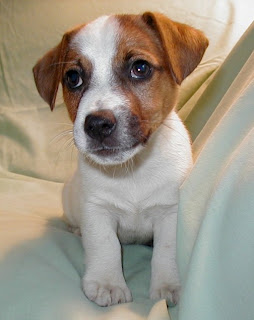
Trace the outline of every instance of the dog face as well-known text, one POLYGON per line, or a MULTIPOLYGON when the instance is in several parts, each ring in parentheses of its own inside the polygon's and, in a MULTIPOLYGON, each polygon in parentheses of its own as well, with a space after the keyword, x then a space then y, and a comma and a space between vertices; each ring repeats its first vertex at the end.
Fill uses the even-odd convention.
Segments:
POLYGON ((38 91, 53 111, 59 83, 62 83, 64 100, 68 110, 70 117, 74 124, 74 140, 79 151, 99 164, 117 164, 125 162, 142 149, 153 133, 161 124, 176 104, 178 89, 180 84, 195 68, 200 61, 208 44, 207 40, 201 32, 188 26, 174 22, 159 13, 146 13, 142 15, 127 15, 105 16, 101 17, 89 24, 80 26, 66 33, 60 44, 45 55, 36 65, 33 70, 38 91))

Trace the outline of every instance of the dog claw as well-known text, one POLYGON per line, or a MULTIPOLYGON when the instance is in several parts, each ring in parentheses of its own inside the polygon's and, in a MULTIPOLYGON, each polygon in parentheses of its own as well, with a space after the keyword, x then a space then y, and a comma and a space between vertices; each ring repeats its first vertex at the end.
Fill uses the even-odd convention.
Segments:
POLYGON ((95 281, 84 281, 83 286, 85 294, 89 300, 93 301, 100 306, 109 306, 121 303, 126 303, 132 301, 132 297, 130 291, 127 286, 122 287, 124 286, 103 285, 95 281))
POLYGON ((153 289, 150 290, 150 297, 153 301, 154 300, 166 299, 169 305, 169 306, 173 306, 177 304, 179 302, 180 294, 180 287, 178 286, 174 286, 166 285, 159 288, 153 289))

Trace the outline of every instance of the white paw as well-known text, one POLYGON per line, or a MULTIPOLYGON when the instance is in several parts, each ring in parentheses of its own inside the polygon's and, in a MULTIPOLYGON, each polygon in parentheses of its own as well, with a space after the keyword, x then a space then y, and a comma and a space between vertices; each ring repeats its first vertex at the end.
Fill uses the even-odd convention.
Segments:
POLYGON ((180 286, 176 285, 167 285, 165 284, 164 286, 151 288, 150 291, 150 297, 152 300, 156 300, 165 299, 171 304, 169 305, 175 305, 179 302, 180 294, 180 286))
POLYGON ((87 281, 83 280, 83 289, 85 294, 89 300, 93 301, 100 306, 108 306, 116 304, 129 302, 133 300, 132 299, 131 293, 127 286, 107 285, 103 285, 95 281, 87 281))

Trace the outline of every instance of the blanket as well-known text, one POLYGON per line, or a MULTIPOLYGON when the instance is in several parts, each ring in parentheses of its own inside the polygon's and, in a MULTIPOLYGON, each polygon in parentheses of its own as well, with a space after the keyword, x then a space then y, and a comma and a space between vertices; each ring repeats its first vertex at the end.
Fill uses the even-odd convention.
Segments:
POLYGON ((202 4, 197 0, 190 3, 186 0, 176 2, 171 0, 151 1, 118 0, 106 1, 64 0, 60 1, 18 0, 1 0, 0 5, 0 242, 0 320, 113 319, 144 320, 197 320, 254 319, 254 307, 252 301, 254 294, 254 223, 253 219, 254 205, 253 195, 254 185, 254 84, 253 25, 244 33, 253 18, 250 1, 245 8, 237 1, 210 1, 202 4), (123 247, 123 265, 126 281, 133 294, 133 302, 106 308, 102 308, 87 300, 81 288, 80 280, 84 271, 83 250, 80 237, 70 232, 62 218, 61 192, 64 182, 76 167, 76 151, 69 146, 68 131, 71 125, 60 94, 53 114, 39 96, 34 85, 31 70, 37 59, 60 40, 64 31, 77 24, 88 21, 102 14, 114 12, 141 12, 147 10, 162 11, 174 19, 204 30, 210 41, 210 46, 200 66, 183 82, 178 106, 179 114, 189 129, 193 142, 194 166, 181 188, 177 240, 177 255, 182 287, 181 301, 177 307, 169 308, 164 300, 156 301, 149 300, 150 267, 152 248, 140 245, 127 245, 123 247))

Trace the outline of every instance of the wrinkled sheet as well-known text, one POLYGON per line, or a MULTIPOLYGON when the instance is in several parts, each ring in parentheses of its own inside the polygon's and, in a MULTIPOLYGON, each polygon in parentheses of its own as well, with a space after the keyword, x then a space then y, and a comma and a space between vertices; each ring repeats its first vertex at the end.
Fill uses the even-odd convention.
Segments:
POLYGON ((252 25, 220 68, 187 119, 199 134, 194 142, 194 155, 196 159, 194 167, 181 189, 179 221, 178 228, 178 254, 181 277, 183 285, 183 293, 179 308, 179 320, 224 319, 254 319, 254 278, 253 274, 254 266, 254 40, 254 23, 252 25))
POLYGON ((0 2, 0 230, 0 320, 110 319, 187 320, 254 319, 254 309, 252 301, 254 294, 254 227, 253 214, 254 166, 253 123, 254 117, 253 58, 253 27, 243 36, 232 52, 228 55, 251 21, 250 13, 235 1, 211 1, 207 3, 180 1, 112 1, 31 1, 5 0, 0 2), (59 41, 63 32, 72 26, 109 12, 141 12, 149 9, 164 12, 176 20, 191 24, 205 31, 210 40, 210 46, 200 66, 183 84, 178 107, 180 115, 189 129, 192 137, 195 162, 194 167, 181 189, 178 231, 178 261, 183 288, 181 302, 177 307, 168 309, 164 300, 155 302, 149 300, 150 264, 152 248, 144 246, 123 246, 123 263, 125 276, 134 298, 134 302, 107 308, 101 308, 87 300, 81 289, 80 280, 85 268, 82 245, 79 237, 69 232, 62 219, 61 194, 63 182, 75 168, 76 152, 69 142, 71 125, 59 94, 57 107, 52 114, 39 96, 34 86, 31 70, 36 60, 59 41))

